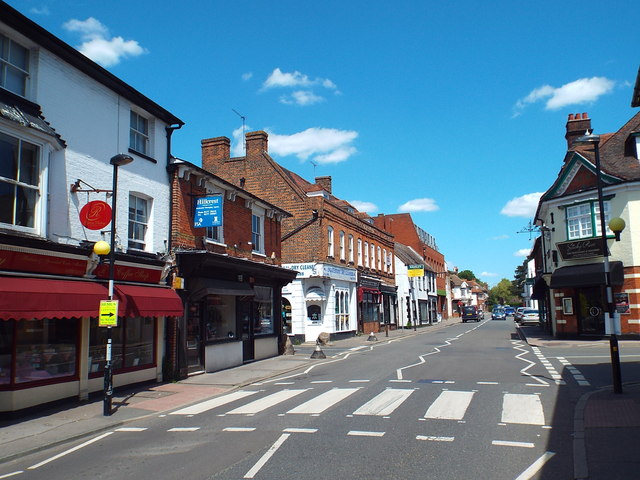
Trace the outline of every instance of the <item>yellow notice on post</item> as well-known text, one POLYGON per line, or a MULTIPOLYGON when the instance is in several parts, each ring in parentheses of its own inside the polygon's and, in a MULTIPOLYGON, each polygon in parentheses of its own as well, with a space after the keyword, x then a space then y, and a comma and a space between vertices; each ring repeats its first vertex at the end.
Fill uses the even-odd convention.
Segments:
POLYGON ((99 319, 99 327, 112 327, 117 326, 118 318, 118 300, 100 300, 99 319))

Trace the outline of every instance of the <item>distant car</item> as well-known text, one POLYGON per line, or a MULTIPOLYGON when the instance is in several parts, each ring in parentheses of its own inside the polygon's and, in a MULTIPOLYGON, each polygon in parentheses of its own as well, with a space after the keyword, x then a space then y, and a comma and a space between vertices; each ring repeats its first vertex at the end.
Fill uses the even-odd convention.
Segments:
POLYGON ((533 309, 525 308, 522 312, 522 314, 519 322, 521 326, 528 323, 539 324, 539 312, 537 309, 533 309))
POLYGON ((462 319, 463 323, 472 320, 477 322, 481 320, 484 315, 480 312, 479 312, 476 306, 463 306, 461 314, 462 314, 462 319))
POLYGON ((506 306, 505 308, 504 306, 505 315, 508 316, 514 316, 515 312, 515 308, 510 306, 506 306))
POLYGON ((506 314, 505 309, 499 308, 494 308, 492 311, 492 320, 502 320, 506 319, 506 314))
POLYGON ((522 313, 525 308, 526 307, 518 307, 515 312, 514 315, 514 321, 518 323, 520 320, 522 316, 522 313))

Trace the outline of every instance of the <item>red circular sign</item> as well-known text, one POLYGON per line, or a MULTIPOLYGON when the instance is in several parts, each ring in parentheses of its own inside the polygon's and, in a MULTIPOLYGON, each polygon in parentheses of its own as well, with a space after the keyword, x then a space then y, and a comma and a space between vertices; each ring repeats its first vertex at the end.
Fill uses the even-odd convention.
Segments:
POLYGON ((87 228, 93 230, 98 230, 103 228, 111 222, 111 215, 112 211, 110 205, 102 201, 91 201, 82 208, 80 212, 80 222, 87 228))

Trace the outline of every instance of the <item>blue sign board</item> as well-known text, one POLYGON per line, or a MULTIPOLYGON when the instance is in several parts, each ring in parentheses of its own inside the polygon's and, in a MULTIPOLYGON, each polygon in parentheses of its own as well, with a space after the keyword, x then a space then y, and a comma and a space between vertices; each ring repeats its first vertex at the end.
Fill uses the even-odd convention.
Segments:
POLYGON ((222 195, 216 195, 199 198, 196 201, 196 205, 194 219, 194 227, 197 228, 222 226, 222 211, 223 199, 222 195))

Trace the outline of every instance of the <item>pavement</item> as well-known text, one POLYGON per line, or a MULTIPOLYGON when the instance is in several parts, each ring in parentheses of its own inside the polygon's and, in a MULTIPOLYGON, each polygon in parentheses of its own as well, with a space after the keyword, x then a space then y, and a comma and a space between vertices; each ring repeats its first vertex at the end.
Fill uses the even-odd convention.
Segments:
MULTIPOLYGON (((104 416, 102 397, 93 397, 83 402, 73 400, 17 418, 0 420, 0 464, 5 462, 56 446, 61 445, 112 430, 144 418, 181 408, 251 384, 321 363, 326 360, 310 358, 316 344, 305 344, 295 347, 296 354, 279 356, 212 373, 198 374, 178 382, 146 385, 128 389, 118 389, 114 392, 112 416, 104 416)), ((637 449, 640 444, 640 384, 623 384, 623 394, 613 394, 611 387, 586 393, 578 400, 574 413, 574 479, 628 479, 630 472, 640 472, 640 456, 637 449)), ((460 321, 459 318, 452 318, 432 326, 427 326, 412 330, 403 329, 377 333, 374 340, 368 334, 330 342, 323 350, 330 359, 332 349, 346 349, 379 343, 408 336, 426 334, 460 321)), ((519 329, 522 338, 533 346, 565 345, 585 341, 555 340, 537 327, 525 327, 519 329)))

